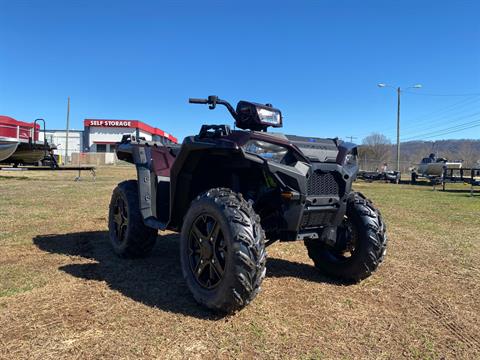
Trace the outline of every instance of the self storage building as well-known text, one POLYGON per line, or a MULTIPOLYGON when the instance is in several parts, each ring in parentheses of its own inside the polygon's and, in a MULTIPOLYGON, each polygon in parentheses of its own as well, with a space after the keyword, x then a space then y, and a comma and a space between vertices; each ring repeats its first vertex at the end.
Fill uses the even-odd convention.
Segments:
POLYGON ((166 132, 158 128, 153 127, 138 120, 123 120, 101 119, 85 119, 84 124, 83 143, 85 147, 85 151, 96 152, 114 152, 115 148, 115 143, 120 142, 123 136, 128 134, 133 135, 138 138, 143 138, 150 141, 158 141, 165 144, 173 143, 177 143, 177 138, 166 132))

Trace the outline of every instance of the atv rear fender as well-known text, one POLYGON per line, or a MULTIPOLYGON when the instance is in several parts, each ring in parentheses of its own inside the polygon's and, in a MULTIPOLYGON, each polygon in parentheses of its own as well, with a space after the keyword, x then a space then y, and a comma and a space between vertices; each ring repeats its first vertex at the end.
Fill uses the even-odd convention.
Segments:
POLYGON ((171 148, 159 143, 139 140, 137 143, 123 142, 118 145, 117 152, 117 157, 122 160, 132 163, 136 166, 138 185, 138 191, 140 211, 144 222, 147 226, 158 229, 163 230, 167 229, 168 221, 160 221, 157 216, 157 185, 159 180, 169 180, 170 170, 175 158, 171 153, 171 148))

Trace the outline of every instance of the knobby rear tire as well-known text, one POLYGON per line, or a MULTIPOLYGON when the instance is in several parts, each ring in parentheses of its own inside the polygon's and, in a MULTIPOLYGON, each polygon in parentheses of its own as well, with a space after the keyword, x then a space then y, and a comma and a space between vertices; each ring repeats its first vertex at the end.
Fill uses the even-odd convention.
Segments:
POLYGON ((158 234, 157 230, 146 226, 143 221, 139 206, 138 191, 138 185, 136 180, 130 180, 119 183, 113 191, 109 208, 109 238, 114 251, 119 256, 125 258, 135 258, 144 257, 151 253, 154 246, 158 234), (115 207, 118 200, 124 201, 126 208, 128 223, 126 226, 125 234, 121 240, 115 230, 115 221, 114 223, 115 207))

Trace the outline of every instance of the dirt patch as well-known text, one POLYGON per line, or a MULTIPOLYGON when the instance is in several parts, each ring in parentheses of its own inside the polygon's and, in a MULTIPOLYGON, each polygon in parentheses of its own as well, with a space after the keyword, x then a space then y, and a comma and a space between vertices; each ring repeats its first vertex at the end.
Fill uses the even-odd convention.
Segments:
POLYGON ((135 176, 133 167, 107 167, 99 169, 96 183, 85 177, 84 181, 74 182, 71 174, 24 174, 37 180, 3 179, 0 183, 0 289, 5 295, 0 297, 0 358, 85 359, 112 358, 244 358, 322 359, 355 358, 475 359, 480 357, 480 269, 480 245, 478 236, 480 204, 477 197, 471 198, 462 193, 434 191, 427 187, 356 182, 355 187, 364 192, 378 205, 387 222, 390 241, 386 260, 373 276, 358 284, 350 285, 339 284, 316 271, 307 255, 302 242, 275 244, 268 248, 267 275, 260 294, 253 303, 234 316, 220 317, 197 305, 188 290, 180 272, 177 233, 161 233, 151 257, 137 260, 123 260, 114 256, 107 241, 106 214, 111 191, 117 182, 135 176))

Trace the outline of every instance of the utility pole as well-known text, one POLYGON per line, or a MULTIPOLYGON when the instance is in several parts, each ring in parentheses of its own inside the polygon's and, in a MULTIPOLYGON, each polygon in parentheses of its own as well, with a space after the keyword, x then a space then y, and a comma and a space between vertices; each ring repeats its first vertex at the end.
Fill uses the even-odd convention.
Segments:
POLYGON ((351 136, 347 136, 345 137, 350 139, 350 142, 353 142, 353 139, 356 139, 358 137, 351 136))
POLYGON ((68 160, 68 152, 69 134, 69 125, 70 107, 70 97, 68 97, 67 106, 67 111, 66 130, 66 134, 65 153, 65 157, 64 164, 66 164, 68 160))
MULTIPOLYGON (((396 170, 400 172, 400 106, 401 90, 402 92, 401 87, 396 87, 397 97, 397 124, 396 149, 397 154, 396 158, 397 162, 396 170)), ((411 86, 404 88, 404 90, 411 89, 418 89, 422 87, 421 83, 411 86)), ((384 83, 379 83, 377 86, 381 88, 390 87, 390 88, 394 87, 384 83)))
POLYGON ((397 154, 397 165, 396 169, 399 173, 400 171, 400 104, 401 92, 401 88, 397 86, 397 142, 396 146, 397 154))

